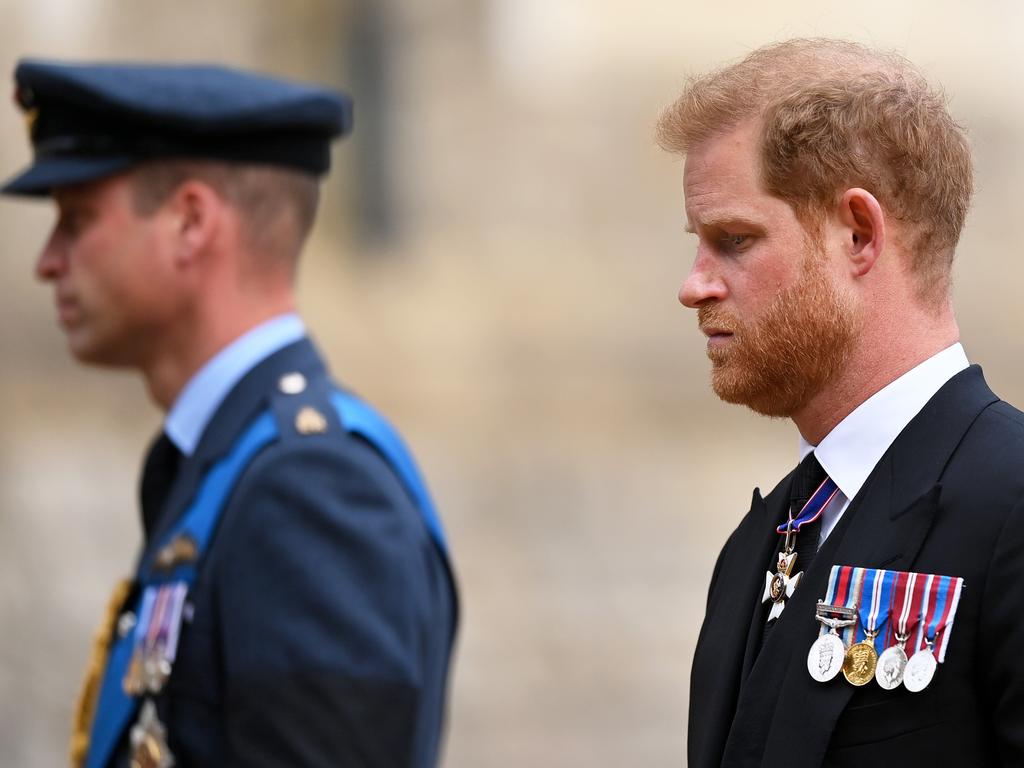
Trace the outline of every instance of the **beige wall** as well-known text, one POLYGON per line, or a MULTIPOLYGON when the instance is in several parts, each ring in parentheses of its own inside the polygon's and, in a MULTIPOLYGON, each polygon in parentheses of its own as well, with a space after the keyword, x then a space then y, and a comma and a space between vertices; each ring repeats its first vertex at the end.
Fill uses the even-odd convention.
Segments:
MULTIPOLYGON (((418 452, 450 529, 465 600, 446 763, 450 767, 673 765, 684 763, 688 668, 713 557, 747 505, 752 486, 770 487, 796 460, 793 429, 718 403, 707 391, 705 361, 693 316, 678 307, 674 294, 690 263, 693 243, 682 231, 679 162, 654 149, 649 126, 687 73, 738 56, 762 43, 795 35, 843 36, 901 50, 947 87, 957 116, 969 126, 977 155, 979 193, 958 255, 957 296, 965 345, 1003 396, 1023 403, 1018 188, 1024 176, 1024 63, 1019 52, 1024 12, 1018 3, 888 2, 665 3, 658 0, 437 0, 411 4, 392 1, 385 49, 393 77, 390 131, 398 238, 372 245, 355 236, 360 122, 354 139, 335 151, 335 174, 301 280, 304 313, 340 376, 392 415, 418 452)), ((4 298, 0 305, 0 705, 0 765, 58 765, 80 667, 108 587, 131 563, 138 536, 133 494, 139 455, 160 420, 133 375, 83 369, 68 361, 47 290, 30 280, 31 262, 52 216, 46 204, 0 201, 4 298)), ((343 86, 351 79, 349 20, 356 3, 181 0, 177 3, 56 0, 0 0, 0 71, 9 72, 19 55, 217 60, 343 86)), ((21 120, 13 109, 0 109, 0 173, 12 172, 28 158, 21 120)))

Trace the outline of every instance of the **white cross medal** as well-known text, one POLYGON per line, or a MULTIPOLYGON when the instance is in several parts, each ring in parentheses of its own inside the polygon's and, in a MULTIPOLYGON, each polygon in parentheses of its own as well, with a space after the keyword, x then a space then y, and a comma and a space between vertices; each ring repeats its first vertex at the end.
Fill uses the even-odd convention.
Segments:
POLYGON ((790 536, 787 532, 787 543, 783 551, 778 553, 778 560, 775 574, 770 571, 766 573, 765 589, 762 598, 762 603, 772 602, 771 608, 769 612, 768 621, 779 617, 784 609, 786 599, 791 597, 802 576, 802 572, 790 575, 796 560, 796 554, 789 545, 790 536))
POLYGON ((803 571, 791 575, 798 555, 794 552, 795 537, 803 525, 813 522, 819 518, 822 512, 838 492, 838 486, 827 476, 794 519, 791 511, 787 522, 777 527, 777 533, 786 535, 782 551, 778 553, 775 572, 767 571, 761 603, 772 603, 767 622, 780 617, 785 607, 785 601, 792 596, 801 579, 803 571))

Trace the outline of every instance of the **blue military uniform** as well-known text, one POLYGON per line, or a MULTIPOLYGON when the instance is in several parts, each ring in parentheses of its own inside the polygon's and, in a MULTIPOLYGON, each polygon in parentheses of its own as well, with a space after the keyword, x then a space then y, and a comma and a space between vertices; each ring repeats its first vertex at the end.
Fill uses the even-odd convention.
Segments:
POLYGON ((455 596, 444 554, 395 469, 373 444, 346 429, 331 402, 332 385, 320 359, 307 339, 274 353, 239 382, 212 419, 195 453, 184 461, 166 502, 148 522, 146 557, 152 555, 195 494, 208 468, 229 450, 242 431, 263 411, 271 410, 281 437, 261 451, 239 478, 190 596, 192 618, 183 629, 173 673, 157 703, 172 753, 194 765, 433 765, 444 706, 447 665, 455 626, 455 596), (323 417, 326 426, 303 432, 297 418, 307 408, 323 417), (302 392, 281 392, 281 382, 297 374, 307 381, 302 392))
MULTIPOLYGON (((365 403, 335 386, 310 340, 293 329, 263 353, 226 365, 233 349, 224 350, 193 378, 219 379, 224 386, 191 438, 176 434, 156 440, 141 486, 145 540, 133 589, 121 607, 100 686, 86 766, 163 765, 192 766, 434 766, 443 725, 448 669, 457 621, 457 597, 442 528, 413 462, 393 429, 365 403)), ((279 164, 313 174, 327 171, 329 141, 352 125, 349 101, 331 92, 220 68, 103 65, 86 67, 26 61, 17 68, 18 100, 29 117, 36 162, 2 189, 11 194, 45 194, 57 186, 90 181, 151 159, 173 157, 279 164)))

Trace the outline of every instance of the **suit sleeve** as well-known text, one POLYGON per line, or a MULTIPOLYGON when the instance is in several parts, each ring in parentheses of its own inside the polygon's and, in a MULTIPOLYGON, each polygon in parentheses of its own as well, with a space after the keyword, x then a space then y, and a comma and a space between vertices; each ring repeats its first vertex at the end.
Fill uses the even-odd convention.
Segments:
POLYGON ((341 449, 318 437, 308 437, 298 445, 275 446, 249 468, 232 502, 218 579, 218 599, 222 630, 228 764, 238 766, 409 766, 423 671, 420 650, 430 611, 424 585, 428 548, 417 512, 385 461, 359 440, 349 440, 341 449))
POLYGON ((991 704, 997 755, 1002 766, 1016 766, 1024 763, 1024 664, 1021 659, 1024 646, 1024 500, 1020 500, 1010 513, 997 541, 983 595, 979 660, 984 676, 983 700, 991 704))

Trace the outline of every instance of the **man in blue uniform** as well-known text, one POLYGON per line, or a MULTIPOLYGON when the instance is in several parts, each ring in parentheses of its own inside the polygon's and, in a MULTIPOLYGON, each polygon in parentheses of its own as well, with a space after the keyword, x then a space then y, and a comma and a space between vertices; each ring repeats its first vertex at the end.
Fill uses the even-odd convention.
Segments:
POLYGON ((328 170, 330 142, 351 128, 351 102, 327 90, 218 67, 137 65, 79 65, 23 60, 16 70, 17 99, 29 126, 35 161, 2 189, 6 194, 52 196, 59 218, 37 262, 37 276, 53 285, 58 316, 73 356, 86 363, 137 369, 167 419, 146 460, 140 492, 145 540, 135 577, 115 595, 91 680, 83 693, 72 760, 86 766, 433 766, 437 759, 457 606, 443 533, 414 464, 395 432, 369 406, 333 384, 294 307, 294 277, 299 253, 316 213, 319 177, 328 170))

